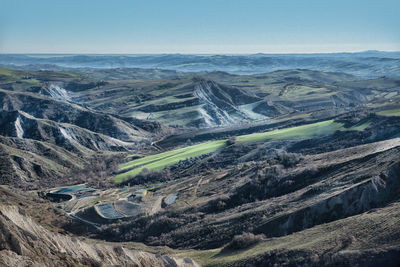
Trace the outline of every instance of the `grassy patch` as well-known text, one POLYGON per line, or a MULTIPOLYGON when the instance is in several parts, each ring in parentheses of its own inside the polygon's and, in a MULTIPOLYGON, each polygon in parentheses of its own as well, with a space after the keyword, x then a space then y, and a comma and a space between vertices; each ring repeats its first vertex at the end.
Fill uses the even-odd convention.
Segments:
POLYGON ((13 71, 8 69, 2 68, 0 68, 0 73, 1 75, 5 75, 9 76, 12 75, 13 71))
POLYGON ((325 121, 294 127, 275 130, 261 133, 257 133, 246 135, 238 136, 237 139, 238 142, 246 143, 261 142, 276 140, 295 139, 306 139, 321 136, 332 134, 338 130, 346 131, 347 130, 354 130, 361 131, 368 127, 371 123, 371 120, 363 121, 350 127, 346 127, 343 123, 332 120, 325 121))
MULTIPOLYGON (((210 153, 226 146, 226 140, 218 140, 169 151, 144 157, 130 161, 121 165, 120 167, 120 171, 129 170, 114 177, 114 180, 119 183, 138 174, 145 168, 152 170, 160 170, 168 166, 174 165, 180 161, 191 157, 195 157, 210 153)), ((305 139, 332 134, 338 130, 356 130, 360 131, 363 130, 370 125, 371 120, 362 121, 359 123, 352 126, 345 126, 345 124, 341 122, 336 122, 333 120, 330 120, 294 127, 259 133, 238 136, 236 141, 240 143, 246 143, 263 142, 275 140, 298 139, 305 139)))
POLYGON ((120 170, 124 170, 136 167, 138 167, 134 169, 118 175, 113 178, 117 182, 121 182, 128 178, 128 177, 132 177, 138 174, 145 168, 152 170, 161 170, 167 166, 174 165, 180 161, 191 157, 195 157, 210 153, 215 151, 226 146, 226 140, 220 140, 216 141, 208 142, 183 148, 148 156, 125 163, 120 166, 120 170))
POLYGON ((274 140, 295 139, 301 139, 308 138, 330 134, 338 130, 343 129, 343 123, 334 122, 333 120, 326 121, 310 124, 294 127, 265 132, 246 135, 236 137, 238 142, 248 143, 274 140))
POLYGON ((400 116, 400 108, 396 108, 398 109, 392 109, 384 110, 377 112, 378 115, 387 116, 400 116))
POLYGON ((365 119, 367 120, 363 120, 358 123, 347 128, 341 129, 343 130, 347 130, 362 131, 364 130, 371 124, 372 120, 370 119, 365 119))

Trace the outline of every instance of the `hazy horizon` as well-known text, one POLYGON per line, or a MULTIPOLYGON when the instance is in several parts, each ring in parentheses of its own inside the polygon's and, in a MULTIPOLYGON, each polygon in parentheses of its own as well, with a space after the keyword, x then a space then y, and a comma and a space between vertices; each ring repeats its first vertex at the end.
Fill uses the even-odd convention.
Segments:
POLYGON ((175 51, 165 52, 161 51, 149 52, 119 52, 99 51, 95 52, 85 51, 71 51, 67 52, 59 51, 39 51, 41 52, 33 51, 32 52, 26 51, 0 51, 0 54, 31 55, 180 55, 178 54, 187 55, 253 55, 257 54, 274 55, 288 55, 292 54, 297 55, 328 54, 355 53, 378 52, 382 52, 393 53, 400 52, 400 48, 396 49, 364 49, 356 50, 358 49, 350 50, 317 50, 309 51, 305 50, 269 51, 237 51, 225 52, 216 50, 216 51, 199 52, 193 51, 175 51))
POLYGON ((400 18, 397 13, 400 8, 400 2, 391 0, 376 1, 345 1, 325 2, 313 0, 303 4, 293 0, 277 1, 265 1, 255 0, 250 3, 245 1, 207 0, 196 2, 179 0, 165 1, 129 1, 123 0, 111 2, 103 0, 95 1, 59 1, 41 0, 35 1, 3 0, 0 12, 0 53, 45 54, 223 54, 252 54, 259 53, 276 54, 356 52, 370 50, 400 51, 400 18))
POLYGON ((252 53, 178 53, 180 52, 172 53, 111 53, 106 53, 108 52, 100 53, 64 53, 56 53, 58 52, 50 53, 27 53, 21 52, 17 53, 9 52, 0 52, 0 54, 5 55, 16 55, 39 56, 70 56, 83 55, 94 56, 98 55, 117 56, 123 55, 124 56, 128 56, 165 55, 183 55, 206 56, 216 56, 220 55, 233 56, 238 56, 242 55, 246 56, 251 55, 313 55, 336 54, 351 54, 374 53, 400 53, 400 50, 360 50, 358 51, 348 51, 326 52, 299 52, 277 53, 256 52, 252 53))

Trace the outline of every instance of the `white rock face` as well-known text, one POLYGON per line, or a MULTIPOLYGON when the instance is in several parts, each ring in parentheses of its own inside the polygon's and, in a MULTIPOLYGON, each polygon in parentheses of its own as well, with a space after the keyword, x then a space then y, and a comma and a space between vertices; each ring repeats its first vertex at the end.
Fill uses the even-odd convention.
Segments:
MULTIPOLYGON (((207 82, 203 82, 195 86, 194 95, 200 100, 201 108, 198 110, 204 120, 207 127, 224 126, 231 125, 239 122, 244 119, 248 119, 246 115, 240 111, 237 107, 230 103, 224 100, 224 95, 217 96, 213 92, 212 86, 218 87, 215 84, 207 82)), ((230 96, 226 96, 227 100, 230 96)))
POLYGON ((18 138, 23 138, 24 133, 23 126, 22 128, 20 117, 18 116, 15 122, 15 126, 16 132, 18 138))
POLYGON ((59 128, 62 135, 67 139, 72 142, 79 143, 77 140, 76 136, 67 129, 65 129, 61 127, 59 128))
POLYGON ((71 101, 71 97, 70 95, 65 89, 58 85, 54 84, 50 84, 48 88, 49 90, 50 95, 54 98, 58 100, 65 101, 71 101))

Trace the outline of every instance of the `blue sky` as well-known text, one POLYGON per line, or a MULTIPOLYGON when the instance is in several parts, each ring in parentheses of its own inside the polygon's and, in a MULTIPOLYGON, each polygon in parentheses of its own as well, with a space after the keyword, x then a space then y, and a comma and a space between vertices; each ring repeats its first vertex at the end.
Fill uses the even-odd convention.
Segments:
POLYGON ((0 0, 0 53, 259 53, 280 53, 357 51, 372 50, 400 51, 400 0, 394 0, 345 0, 182 0, 46 0, 0 0))

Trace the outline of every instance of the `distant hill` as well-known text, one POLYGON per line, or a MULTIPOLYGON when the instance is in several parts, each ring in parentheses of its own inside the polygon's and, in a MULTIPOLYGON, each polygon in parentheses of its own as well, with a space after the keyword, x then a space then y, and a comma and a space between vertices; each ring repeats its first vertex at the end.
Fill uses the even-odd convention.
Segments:
POLYGON ((311 54, 264 54, 242 55, 194 55, 172 54, 150 55, 40 55, 4 54, 0 55, 0 62, 3 66, 14 67, 29 65, 34 65, 38 68, 45 68, 49 69, 60 68, 155 68, 189 72, 208 71, 224 71, 237 74, 251 74, 300 68, 305 69, 336 72, 342 72, 365 78, 370 78, 383 76, 400 77, 400 52, 365 51, 367 52, 353 53, 311 54))

